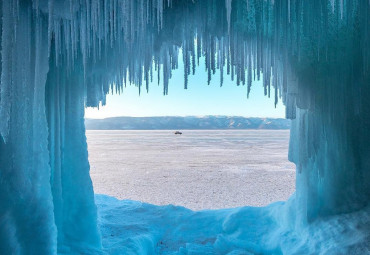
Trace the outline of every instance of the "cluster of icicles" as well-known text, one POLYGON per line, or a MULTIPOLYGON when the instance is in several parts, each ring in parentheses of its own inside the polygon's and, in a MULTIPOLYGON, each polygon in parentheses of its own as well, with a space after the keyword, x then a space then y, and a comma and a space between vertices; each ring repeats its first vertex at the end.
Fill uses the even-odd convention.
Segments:
MULTIPOLYGON (((307 3, 302 0, 275 1, 257 0, 243 1, 239 0, 197 1, 180 0, 176 1, 168 0, 111 0, 59 1, 33 0, 32 14, 36 23, 47 23, 49 40, 49 53, 55 55, 55 66, 66 65, 68 71, 74 67, 79 58, 83 63, 87 88, 93 90, 87 93, 92 96, 87 99, 87 106, 97 106, 101 100, 105 104, 105 95, 110 88, 120 92, 127 81, 140 87, 145 83, 147 90, 155 69, 162 78, 164 94, 168 94, 168 82, 171 77, 171 70, 178 68, 178 57, 181 48, 183 55, 185 88, 187 88, 188 75, 194 72, 201 56, 205 57, 210 80, 216 69, 220 70, 222 86, 224 70, 234 78, 237 84, 248 84, 248 94, 253 80, 260 79, 263 72, 265 94, 270 96, 271 87, 275 87, 276 102, 281 95, 288 107, 287 118, 294 118, 294 99, 288 94, 297 94, 296 86, 289 87, 288 80, 296 78, 289 77, 290 69, 288 62, 294 56, 301 60, 301 52, 307 38, 315 39, 315 45, 309 54, 316 54, 318 60, 327 58, 327 42, 330 38, 330 30, 351 20, 356 10, 363 8, 368 9, 368 3, 360 0, 353 1, 315 0, 307 3)), ((16 42, 15 33, 17 26, 18 7, 24 3, 17 0, 10 0, 3 3, 4 25, 3 37, 16 42)), ((3 42, 2 48, 10 43, 3 42)), ((3 77, 3 82, 9 82, 3 77)))

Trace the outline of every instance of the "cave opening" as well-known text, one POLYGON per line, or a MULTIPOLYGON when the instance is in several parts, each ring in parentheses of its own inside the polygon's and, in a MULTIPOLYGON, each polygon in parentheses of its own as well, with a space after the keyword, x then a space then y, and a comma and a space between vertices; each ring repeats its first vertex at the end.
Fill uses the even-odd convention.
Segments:
MULTIPOLYGON (((158 98, 150 94, 137 96, 137 88, 126 88, 123 92, 125 96, 107 96, 107 107, 86 110, 85 119, 90 168, 95 193, 108 195, 121 199, 130 199, 158 205, 166 205, 171 204, 185 207, 193 210, 216 209, 246 206, 265 206, 276 201, 285 201, 295 192, 295 167, 288 160, 289 131, 290 121, 279 118, 268 118, 262 114, 268 114, 283 118, 286 110, 280 105, 276 110, 273 99, 264 97, 260 105, 251 109, 236 109, 255 104, 257 99, 230 106, 231 102, 247 100, 246 87, 234 88, 235 92, 230 94, 231 87, 220 89, 217 83, 209 85, 188 83, 190 85, 207 86, 201 89, 189 88, 191 94, 179 91, 174 88, 176 77, 168 85, 175 90, 164 98, 159 87, 150 88, 151 94, 158 93, 158 98), (141 117, 121 117, 127 113, 146 114, 146 105, 154 103, 150 112, 159 116, 141 117), (250 118, 230 114, 239 111, 248 114, 254 113, 258 117, 250 118), (218 108, 227 109, 228 115, 218 114, 218 108), (196 103, 193 111, 180 109, 196 103), (112 113, 112 107, 123 108, 112 113), (264 103, 268 109, 258 110, 264 103), (211 96, 206 102, 198 99, 211 96), (196 95, 196 98, 187 99, 183 97, 196 95), (159 106, 158 100, 168 100, 159 106), (176 135, 175 130, 180 130, 180 134, 176 135), (239 99, 235 94, 243 94, 239 99), (115 113, 115 117, 105 118, 115 113), (206 111, 199 116, 200 110, 206 111), (179 112, 187 114, 181 117, 179 112), (109 107, 111 98, 113 106, 109 107), (95 115, 102 119, 94 119, 95 115), (221 101, 220 96, 226 98, 221 101)), ((253 92, 264 94, 263 90, 253 92)), ((178 90, 184 90, 180 84, 178 90)))

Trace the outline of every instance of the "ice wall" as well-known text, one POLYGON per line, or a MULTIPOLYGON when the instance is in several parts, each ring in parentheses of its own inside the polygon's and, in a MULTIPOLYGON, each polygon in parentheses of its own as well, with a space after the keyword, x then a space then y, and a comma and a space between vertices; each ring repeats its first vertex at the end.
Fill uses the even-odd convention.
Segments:
POLYGON ((70 253, 70 248, 73 251, 82 251, 85 253, 90 249, 90 253, 96 253, 100 248, 100 236, 97 227, 97 218, 96 207, 94 201, 94 194, 89 174, 89 165, 87 151, 84 122, 85 93, 83 65, 76 65, 69 72, 65 69, 66 65, 62 63, 58 66, 55 65, 55 54, 51 52, 50 59, 50 70, 47 77, 45 98, 46 100, 46 113, 49 129, 49 140, 48 138, 50 161, 51 175, 50 180, 53 199, 55 223, 58 230, 57 243, 58 241, 58 251, 63 252, 70 253))
POLYGON ((50 181, 49 155, 47 143, 48 129, 45 114, 45 86, 48 69, 48 52, 44 48, 48 43, 47 24, 40 21, 37 25, 32 23, 32 17, 30 11, 23 2, 7 1, 1 1, 2 15, 1 57, 2 61, 0 94, 0 130, 2 138, 0 144, 0 254, 26 254, 36 250, 41 254, 51 254, 56 253, 56 235, 57 231, 54 222, 53 206, 50 181))
POLYGON ((300 35, 301 45, 301 53, 290 61, 296 64, 294 75, 290 76, 292 87, 288 82, 288 90, 295 87, 296 94, 295 99, 297 107, 296 119, 294 120, 291 134, 290 159, 297 165, 297 211, 303 222, 312 220, 322 216, 351 212, 362 208, 368 204, 370 199, 370 187, 369 183, 370 173, 369 117, 370 104, 369 48, 370 44, 369 31, 370 20, 369 5, 364 1, 339 2, 331 1, 333 7, 338 6, 337 11, 325 13, 319 8, 313 4, 309 13, 314 13, 314 16, 309 18, 307 27, 302 27, 308 31, 300 35))
POLYGON ((297 186, 296 201, 292 203, 298 219, 290 224, 303 225, 318 217, 361 209, 370 200, 369 173, 370 143, 367 133, 370 127, 370 83, 369 2, 365 0, 247 0, 78 0, 74 1, 38 0, 9 0, 0 2, 1 54, 0 123, 0 253, 28 253, 49 254, 76 251, 88 248, 95 251, 100 249, 99 234, 96 225, 96 211, 90 179, 83 120, 84 106, 98 106, 100 102, 105 103, 105 95, 110 91, 120 93, 127 82, 149 91, 149 82, 154 75, 159 75, 164 94, 168 93, 168 83, 172 70, 178 68, 178 61, 184 61, 184 88, 187 88, 187 77, 196 71, 200 55, 205 57, 209 81, 219 68, 222 82, 224 73, 231 74, 237 85, 246 85, 250 91, 253 80, 263 76, 266 95, 281 98, 287 107, 287 118, 294 119, 291 138, 290 159, 297 164, 297 186), (180 48, 183 52, 183 59, 178 59, 180 48))

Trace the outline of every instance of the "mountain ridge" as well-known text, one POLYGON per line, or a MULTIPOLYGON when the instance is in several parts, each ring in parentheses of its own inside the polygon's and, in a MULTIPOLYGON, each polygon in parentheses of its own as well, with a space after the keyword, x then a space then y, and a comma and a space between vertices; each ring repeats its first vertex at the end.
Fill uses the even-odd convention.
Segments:
POLYGON ((277 129, 277 130, 290 128, 290 120, 279 118, 264 118, 252 117, 230 116, 206 115, 208 116, 187 116, 183 117, 179 116, 169 116, 147 117, 113 117, 102 119, 85 119, 86 130, 171 130, 176 129, 183 130, 196 129, 194 130, 219 129, 277 129))

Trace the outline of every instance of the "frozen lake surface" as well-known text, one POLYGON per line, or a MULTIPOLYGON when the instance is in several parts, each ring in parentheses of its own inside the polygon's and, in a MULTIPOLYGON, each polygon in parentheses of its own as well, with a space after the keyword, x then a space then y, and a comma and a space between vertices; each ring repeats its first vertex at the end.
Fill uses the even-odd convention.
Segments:
POLYGON ((174 135, 173 131, 168 130, 154 131, 124 131, 88 130, 87 134, 91 175, 94 185, 95 193, 105 194, 122 199, 137 200, 152 204, 161 205, 171 204, 184 206, 194 210, 226 208, 244 206, 263 206, 275 201, 287 200, 295 189, 295 166, 287 160, 289 136, 289 130, 185 130, 182 135, 174 135))

